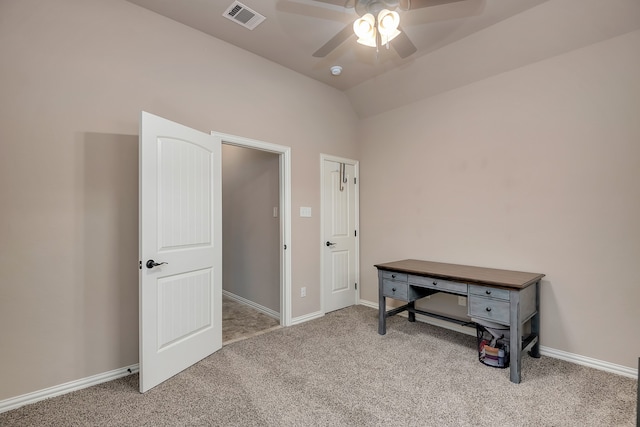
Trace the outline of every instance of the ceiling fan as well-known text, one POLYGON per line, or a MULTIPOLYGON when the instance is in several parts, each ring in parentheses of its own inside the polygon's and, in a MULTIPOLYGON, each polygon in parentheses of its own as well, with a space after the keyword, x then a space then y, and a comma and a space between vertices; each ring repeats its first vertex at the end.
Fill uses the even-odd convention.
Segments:
POLYGON ((378 47, 384 45, 393 47, 400 57, 404 59, 418 50, 399 25, 399 15, 394 11, 398 10, 406 11, 456 2, 463 0, 312 0, 315 1, 354 9, 360 18, 352 25, 348 25, 315 52, 313 53, 313 57, 321 58, 326 56, 354 34, 358 35, 358 42, 365 45, 378 47), (388 32, 383 31, 385 24, 392 22, 386 19, 397 19, 393 24, 393 28, 388 32), (359 27, 369 31, 369 36, 365 37, 358 33, 359 27))

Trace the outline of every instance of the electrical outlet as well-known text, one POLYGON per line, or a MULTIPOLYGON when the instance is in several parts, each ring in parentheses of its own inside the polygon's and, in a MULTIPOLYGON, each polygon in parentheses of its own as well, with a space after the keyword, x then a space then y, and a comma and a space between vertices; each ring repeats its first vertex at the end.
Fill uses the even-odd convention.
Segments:
POLYGON ((301 290, 301 297, 306 297, 306 287, 302 287, 301 290))
POLYGON ((467 297, 463 296, 458 296, 458 305, 462 306, 466 306, 467 304, 467 297))

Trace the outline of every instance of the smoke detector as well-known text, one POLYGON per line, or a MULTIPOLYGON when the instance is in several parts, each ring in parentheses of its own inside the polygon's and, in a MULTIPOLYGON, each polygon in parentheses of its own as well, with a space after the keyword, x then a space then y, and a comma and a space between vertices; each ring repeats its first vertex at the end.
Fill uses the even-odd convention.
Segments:
POLYGON ((342 72, 342 67, 338 65, 335 65, 330 68, 330 71, 333 76, 339 76, 342 72))

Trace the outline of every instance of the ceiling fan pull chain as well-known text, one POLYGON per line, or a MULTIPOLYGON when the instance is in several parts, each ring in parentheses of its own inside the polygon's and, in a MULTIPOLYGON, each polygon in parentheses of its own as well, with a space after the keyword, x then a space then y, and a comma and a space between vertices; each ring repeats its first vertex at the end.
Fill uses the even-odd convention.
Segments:
POLYGON ((378 21, 376 18, 375 31, 375 35, 376 55, 376 62, 379 58, 379 47, 381 43, 382 40, 378 26, 378 21))

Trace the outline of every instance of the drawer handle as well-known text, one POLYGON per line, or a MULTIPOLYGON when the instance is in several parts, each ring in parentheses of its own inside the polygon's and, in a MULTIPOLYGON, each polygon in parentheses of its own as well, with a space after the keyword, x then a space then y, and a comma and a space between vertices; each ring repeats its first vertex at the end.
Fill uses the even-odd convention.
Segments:
POLYGON ((394 279, 396 278, 396 275, 394 274, 393 273, 391 277, 394 279))
POLYGON ((432 284, 435 286, 437 286, 437 282, 435 280, 432 284))
POLYGON ((392 292, 395 292, 396 290, 395 286, 393 289, 392 287, 392 292))
POLYGON ((493 293, 489 290, 487 290, 485 291, 487 295, 491 295, 489 294, 493 293))
POLYGON ((486 307, 486 311, 489 312, 491 312, 492 308, 491 310, 491 307, 486 307))

